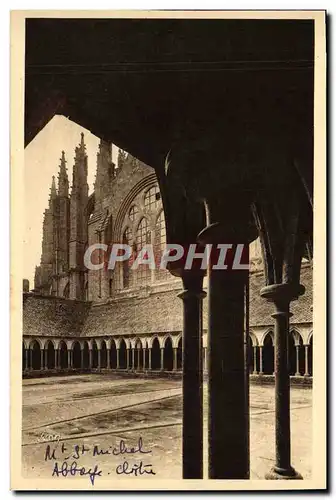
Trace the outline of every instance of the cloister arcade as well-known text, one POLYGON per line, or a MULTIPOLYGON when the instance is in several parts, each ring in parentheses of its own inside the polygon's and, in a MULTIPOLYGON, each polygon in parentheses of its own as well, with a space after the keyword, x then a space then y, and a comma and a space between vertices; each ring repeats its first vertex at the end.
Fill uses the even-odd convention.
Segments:
MULTIPOLYGON (((24 338, 22 348, 22 368, 24 372, 35 370, 43 371, 54 370, 124 370, 137 372, 156 371, 174 372, 182 370, 182 335, 157 335, 150 337, 122 338, 68 339, 24 338)), ((247 348, 247 357, 250 374, 257 375, 274 375, 274 334, 270 328, 261 335, 251 331, 248 337, 247 348)), ((288 341, 288 360, 289 372, 291 376, 312 376, 313 372, 312 367, 313 331, 306 335, 302 334, 296 329, 291 329, 288 341)), ((207 373, 207 347, 203 347, 203 369, 207 373)))

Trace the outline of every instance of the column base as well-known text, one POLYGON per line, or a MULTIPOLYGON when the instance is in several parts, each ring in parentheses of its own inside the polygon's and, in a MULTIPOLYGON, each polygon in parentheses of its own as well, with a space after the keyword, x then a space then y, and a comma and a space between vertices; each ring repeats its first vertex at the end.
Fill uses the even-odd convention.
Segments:
POLYGON ((297 472, 292 467, 288 469, 283 469, 275 467, 271 467, 273 468, 265 475, 265 479, 270 480, 299 480, 304 478, 297 472))

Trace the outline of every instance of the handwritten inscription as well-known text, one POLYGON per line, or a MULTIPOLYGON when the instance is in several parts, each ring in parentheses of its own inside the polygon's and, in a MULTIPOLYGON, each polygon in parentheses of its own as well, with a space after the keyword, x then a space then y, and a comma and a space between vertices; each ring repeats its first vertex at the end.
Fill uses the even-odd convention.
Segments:
MULTIPOLYGON (((93 458, 108 455, 119 457, 123 460, 115 467, 114 471, 118 476, 123 475, 138 477, 145 475, 156 475, 153 469, 153 465, 142 460, 132 462, 128 457, 126 460, 126 455, 146 455, 152 452, 145 448, 142 437, 139 438, 135 446, 127 444, 122 438, 117 444, 106 447, 102 447, 96 444, 92 447, 76 444, 72 448, 67 448, 63 442, 60 447, 54 447, 47 445, 44 458, 45 461, 53 461, 52 477, 87 476, 94 487, 96 477, 102 477, 103 471, 97 463, 89 466, 83 466, 77 461, 84 456, 89 456, 93 458)), ((110 475, 109 471, 105 472, 110 475)))

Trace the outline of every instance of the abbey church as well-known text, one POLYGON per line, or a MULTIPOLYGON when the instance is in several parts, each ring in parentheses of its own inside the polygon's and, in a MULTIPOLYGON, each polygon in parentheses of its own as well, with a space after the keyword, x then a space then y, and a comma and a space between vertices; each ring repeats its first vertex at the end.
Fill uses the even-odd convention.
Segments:
MULTIPOLYGON (((94 192, 89 196, 88 179, 88 160, 83 134, 76 150, 70 188, 66 157, 62 152, 57 182, 53 176, 50 192, 49 203, 44 213, 41 263, 36 267, 34 290, 24 289, 23 298, 23 373, 28 376, 33 373, 45 374, 60 371, 74 372, 111 370, 147 374, 161 373, 179 377, 182 367, 182 302, 178 295, 182 288, 181 280, 163 269, 152 269, 143 264, 136 270, 132 270, 129 261, 121 262, 112 270, 105 266, 99 270, 87 269, 84 264, 84 255, 87 248, 96 243, 112 244, 118 242, 126 243, 136 250, 151 242, 158 253, 162 252, 166 241, 164 216, 160 192, 154 170, 120 149, 116 166, 112 160, 112 145, 103 141, 99 144, 94 192)), ((272 377, 274 372, 274 344, 272 306, 260 297, 260 290, 265 285, 260 246, 257 239, 250 247, 250 289, 249 330, 247 337, 248 360, 251 376, 258 378, 272 377)), ((308 261, 302 263, 301 282, 306 289, 305 294, 291 304, 291 318, 289 346, 290 374, 297 379, 311 380, 313 339, 312 322, 312 269, 308 261)), ((207 297, 203 302, 203 369, 207 372, 207 297)), ((208 291, 206 278, 203 290, 208 291)))

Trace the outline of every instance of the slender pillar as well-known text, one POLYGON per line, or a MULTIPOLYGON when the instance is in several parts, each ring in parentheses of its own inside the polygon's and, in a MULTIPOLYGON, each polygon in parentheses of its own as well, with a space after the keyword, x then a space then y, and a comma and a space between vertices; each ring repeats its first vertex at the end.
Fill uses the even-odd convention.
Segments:
POLYGON ((138 348, 136 349, 137 353, 137 371, 140 371, 140 364, 141 352, 141 348, 138 348))
POLYGON ((92 365, 93 357, 92 349, 89 349, 89 369, 92 369, 92 365))
POLYGON ((203 402, 202 357, 202 303, 205 293, 202 289, 203 283, 203 273, 195 271, 184 271, 182 275, 184 290, 178 295, 183 301, 183 393, 183 479, 199 479, 203 478, 203 402))
POLYGON ((151 356, 152 352, 152 348, 149 348, 148 353, 149 353, 148 362, 148 369, 151 370, 152 368, 152 361, 151 356))
POLYGON ((175 348, 177 347, 173 348, 173 371, 177 371, 177 348, 175 348))
POLYGON ((163 371, 164 369, 164 347, 161 347, 161 361, 160 370, 163 371))
POLYGON ((263 345, 262 345, 260 346, 259 347, 259 374, 263 374, 263 345))
POLYGON ((132 348, 132 369, 134 372, 135 368, 135 348, 132 348))
POLYGON ((295 346, 296 350, 296 370, 295 374, 296 376, 300 376, 299 358, 299 353, 300 345, 297 345, 295 346))
POLYGON ((48 370, 48 351, 49 350, 45 349, 44 360, 44 369, 47 370, 48 370))
POLYGON ((84 348, 81 348, 81 369, 84 369, 84 348))
POLYGON ((24 362, 25 360, 25 370, 28 370, 28 361, 29 363, 28 358, 29 350, 27 349, 25 349, 24 353, 25 357, 24 362))
POLYGON ((42 347, 40 353, 41 358, 40 363, 40 369, 43 370, 44 370, 44 350, 42 347))
POLYGON ((290 381, 288 365, 288 351, 289 319, 291 315, 289 310, 290 302, 304 292, 304 288, 298 285, 295 290, 292 284, 285 283, 267 286, 261 290, 261 296, 274 303, 276 311, 272 316, 275 320, 275 410, 276 458, 275 465, 270 472, 266 475, 266 479, 302 479, 302 477, 295 471, 291 465, 290 413, 290 381))
POLYGON ((107 369, 110 369, 111 367, 110 358, 110 354, 111 350, 109 349, 107 349, 106 354, 107 358, 107 362, 106 365, 107 369))
POLYGON ((34 369, 33 368, 33 351, 30 347, 29 349, 29 353, 30 363, 30 370, 34 369))
MULTIPOLYGON (((119 348, 116 348, 116 369, 119 369, 120 367, 120 358, 119 356, 120 352, 119 348)), ((127 367, 128 369, 129 361, 129 351, 127 348, 127 367)))
POLYGON ((253 374, 257 374, 257 350, 258 346, 253 346, 253 374))
POLYGON ((309 355, 309 345, 305 345, 305 371, 304 376, 309 376, 309 361, 308 363, 309 355))
MULTIPOLYGON (((130 363, 129 356, 130 358, 129 354, 129 350, 130 351, 128 347, 126 350, 126 368, 128 371, 130 363)), ((118 352, 118 348, 117 351, 117 363, 118 361, 118 357, 119 359, 118 352)))
POLYGON ((58 351, 57 347, 54 351, 54 365, 55 369, 58 369, 58 351))
POLYGON ((72 361, 71 357, 72 358, 71 356, 72 352, 69 348, 67 352, 68 362, 68 369, 71 369, 72 367, 72 362, 70 361, 72 361))
POLYGON ((143 348, 143 371, 147 370, 146 369, 146 348, 143 348))
POLYGON ((99 347, 97 351, 98 361, 98 368, 100 371, 101 367, 101 350, 99 347))

